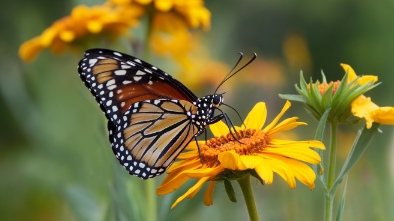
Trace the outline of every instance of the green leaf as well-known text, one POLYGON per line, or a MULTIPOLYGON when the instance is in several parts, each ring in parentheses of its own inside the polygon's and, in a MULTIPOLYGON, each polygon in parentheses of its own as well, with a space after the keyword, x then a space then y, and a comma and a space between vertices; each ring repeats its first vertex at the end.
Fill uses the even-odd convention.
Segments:
POLYGON ((104 220, 105 215, 105 211, 106 211, 100 203, 98 199, 94 196, 90 190, 82 186, 76 185, 68 185, 65 190, 65 198, 69 204, 71 209, 79 221, 80 220, 93 221, 100 220, 104 220))
MULTIPOLYGON (((327 123, 327 121, 330 111, 330 109, 327 109, 321 117, 318 126, 316 130, 315 136, 315 140, 318 140, 322 142, 325 128, 327 123)), ((317 165, 313 165, 313 168, 318 178, 323 185, 324 183, 324 176, 320 176, 320 170, 322 169, 322 165, 321 163, 317 165)), ((321 158, 323 158, 323 151, 319 149, 317 151, 321 158)), ((324 184, 323 186, 325 186, 324 184)))
POLYGON ((280 98, 292 101, 296 101, 304 103, 306 102, 306 100, 303 96, 299 95, 287 94, 279 94, 279 96, 280 98))
POLYGON ((338 210, 337 217, 336 216, 336 221, 342 221, 344 208, 345 206, 345 202, 347 187, 347 179, 345 178, 346 180, 344 186, 344 188, 342 192, 341 199, 338 210))
POLYGON ((237 201, 234 189, 232 186, 231 182, 228 180, 224 180, 224 184, 226 192, 231 202, 237 202, 237 201))
POLYGON ((336 186, 341 182, 343 178, 350 170, 361 157, 365 151, 368 145, 375 133, 379 131, 378 127, 379 129, 380 124, 376 123, 373 123, 372 127, 368 130, 365 126, 362 131, 359 131, 355 141, 349 154, 343 166, 341 171, 338 176, 331 190, 332 193, 335 193, 336 186))

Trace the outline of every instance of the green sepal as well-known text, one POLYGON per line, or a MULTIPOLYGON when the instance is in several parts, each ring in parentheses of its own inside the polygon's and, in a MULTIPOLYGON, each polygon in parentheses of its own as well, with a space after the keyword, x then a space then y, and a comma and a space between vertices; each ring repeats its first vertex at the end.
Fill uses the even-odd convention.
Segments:
POLYGON ((226 179, 225 178, 224 183, 225 190, 230 201, 236 203, 234 202, 238 202, 237 201, 234 189, 230 181, 226 179))

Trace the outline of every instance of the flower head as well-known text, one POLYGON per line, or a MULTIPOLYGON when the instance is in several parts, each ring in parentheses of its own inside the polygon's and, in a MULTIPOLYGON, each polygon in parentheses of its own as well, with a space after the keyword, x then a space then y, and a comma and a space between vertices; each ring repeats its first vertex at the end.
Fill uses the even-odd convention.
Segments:
POLYGON ((106 4, 98 6, 90 7, 82 5, 75 7, 69 16, 62 18, 55 22, 40 35, 22 44, 19 50, 19 54, 22 59, 26 61, 30 61, 34 59, 40 51, 46 48, 50 48, 55 53, 60 53, 71 47, 75 46, 92 39, 95 36, 103 36, 106 38, 112 39, 117 36, 125 34, 130 27, 136 26, 138 22, 137 18, 143 14, 143 10, 140 6, 131 4, 127 6, 118 7, 110 4, 106 4))
POLYGON ((306 125, 306 123, 297 121, 297 117, 288 118, 280 122, 279 120, 290 106, 290 102, 286 102, 282 110, 274 120, 262 129, 265 123, 267 114, 265 103, 260 102, 256 104, 245 120, 244 125, 240 127, 236 127, 236 132, 230 133, 228 126, 221 122, 209 126, 215 137, 207 141, 199 141, 200 152, 198 149, 197 144, 193 142, 188 145, 187 151, 178 156, 179 161, 175 162, 168 170, 169 175, 165 179, 162 184, 156 191, 160 195, 169 193, 181 187, 187 180, 193 178, 198 179, 196 184, 192 187, 183 195, 177 199, 172 208, 185 198, 191 198, 200 190, 204 183, 209 182, 209 185, 204 197, 204 201, 205 205, 212 205, 213 201, 213 193, 214 187, 218 181, 238 179, 244 173, 250 173, 266 184, 271 184, 273 181, 273 172, 279 174, 288 184, 290 188, 296 188, 296 178, 311 189, 313 189, 316 176, 314 172, 305 162, 313 164, 318 164, 321 160, 320 155, 309 147, 325 149, 324 145, 320 142, 315 140, 302 141, 284 140, 276 138, 278 133, 289 130, 301 125, 306 125))
POLYGON ((307 84, 301 73, 300 82, 300 86, 296 85, 296 89, 300 95, 280 95, 282 98, 301 102, 305 103, 307 108, 319 121, 323 115, 329 110, 328 117, 328 122, 347 123, 357 121, 351 111, 351 106, 353 101, 364 93, 375 87, 374 83, 377 81, 377 77, 372 75, 362 76, 357 76, 352 69, 348 65, 342 64, 346 72, 342 80, 328 83, 323 72, 322 75, 323 79, 322 82, 317 81, 314 83, 307 84))

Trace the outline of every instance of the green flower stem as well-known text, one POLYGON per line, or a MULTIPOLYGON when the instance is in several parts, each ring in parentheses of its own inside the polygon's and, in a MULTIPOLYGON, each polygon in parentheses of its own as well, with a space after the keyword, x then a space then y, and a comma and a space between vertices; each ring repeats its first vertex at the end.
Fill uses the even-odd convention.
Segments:
POLYGON ((335 193, 332 193, 331 190, 335 181, 336 158, 337 144, 337 136, 338 124, 336 123, 331 123, 331 138, 330 149, 329 158, 328 173, 326 189, 327 191, 325 195, 325 221, 331 221, 333 216, 333 200, 335 193))
POLYGON ((149 179, 145 181, 147 183, 146 187, 147 207, 147 215, 146 220, 149 221, 156 221, 157 219, 157 206, 156 197, 155 192, 156 194, 155 185, 155 180, 153 179, 149 179))
POLYGON ((328 191, 325 195, 325 202, 324 200, 325 206, 325 215, 324 220, 327 221, 331 221, 333 216, 333 197, 328 191))
POLYGON ((259 220, 257 210, 253 193, 250 180, 250 175, 249 173, 245 173, 245 174, 242 178, 237 180, 241 188, 247 207, 249 215, 251 221, 257 221, 259 220))

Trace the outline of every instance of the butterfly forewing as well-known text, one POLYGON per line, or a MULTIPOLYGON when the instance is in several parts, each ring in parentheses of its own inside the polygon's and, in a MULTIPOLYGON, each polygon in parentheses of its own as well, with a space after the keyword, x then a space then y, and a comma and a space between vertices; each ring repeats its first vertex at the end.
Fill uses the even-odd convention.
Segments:
POLYGON ((109 120, 115 124, 119 118, 132 104, 141 101, 168 98, 168 99, 185 100, 192 102, 197 99, 195 95, 182 84, 163 71, 145 62, 131 56, 110 50, 100 49, 92 49, 85 52, 85 58, 80 61, 78 68, 81 78, 95 97, 101 108, 109 120))

